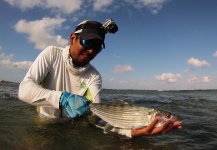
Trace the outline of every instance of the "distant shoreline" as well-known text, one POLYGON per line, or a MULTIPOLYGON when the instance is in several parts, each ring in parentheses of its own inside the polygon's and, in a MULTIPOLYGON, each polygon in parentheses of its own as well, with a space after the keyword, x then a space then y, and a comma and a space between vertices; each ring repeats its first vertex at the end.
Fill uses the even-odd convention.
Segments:
MULTIPOLYGON (((113 92, 117 90, 118 91, 127 91, 125 92, 130 91, 149 91, 164 92, 169 92, 172 91, 170 92, 183 91, 216 91, 217 89, 194 89, 190 90, 192 89, 188 89, 184 90, 186 89, 178 90, 154 90, 140 89, 114 89, 104 88, 101 90, 106 91, 104 90, 112 91, 113 91, 113 92)), ((14 82, 2 80, 0 80, 0 83, 8 83, 15 84, 13 83, 18 84, 20 84, 18 82, 14 82)))
POLYGON ((14 82, 2 80, 0 80, 0 83, 17 83, 19 82, 14 82))

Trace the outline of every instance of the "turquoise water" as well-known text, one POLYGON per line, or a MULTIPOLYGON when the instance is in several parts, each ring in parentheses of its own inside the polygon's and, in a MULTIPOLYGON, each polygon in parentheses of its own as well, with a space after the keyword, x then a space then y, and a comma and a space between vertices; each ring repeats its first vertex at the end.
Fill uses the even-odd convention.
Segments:
POLYGON ((156 91, 134 90, 102 90, 102 98, 103 102, 110 102, 114 99, 120 99, 129 102, 145 106, 156 107, 171 111, 181 116, 184 120, 183 124, 183 129, 175 130, 167 134, 159 135, 151 137, 141 137, 130 139, 126 139, 113 133, 105 134, 99 129, 90 126, 82 119, 74 121, 65 119, 47 119, 39 117, 34 106, 29 105, 17 99, 18 84, 9 82, 0 82, 0 149, 28 149, 32 150, 39 149, 83 149, 97 149, 144 149, 187 150, 206 150, 215 149, 217 146, 217 99, 217 90, 180 91, 156 91))

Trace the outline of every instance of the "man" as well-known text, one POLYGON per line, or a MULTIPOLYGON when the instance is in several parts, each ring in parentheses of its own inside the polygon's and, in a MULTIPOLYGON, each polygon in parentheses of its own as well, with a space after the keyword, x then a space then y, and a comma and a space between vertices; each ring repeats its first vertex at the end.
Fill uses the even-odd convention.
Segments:
MULTIPOLYGON (((96 103, 100 103, 100 92, 102 79, 99 73, 90 63, 105 46, 104 42, 106 33, 111 31, 111 33, 117 32, 117 26, 113 21, 102 25, 101 23, 94 21, 83 21, 77 26, 75 30, 70 36, 70 46, 63 48, 55 46, 50 46, 43 50, 36 59, 28 71, 22 82, 20 83, 19 92, 19 98, 23 101, 36 106, 39 113, 45 116, 56 118, 68 117, 69 118, 78 118, 83 115, 84 115, 90 111, 88 105, 90 101, 96 103)), ((154 134, 167 132, 175 128, 179 128, 181 127, 179 123, 168 122, 163 126, 158 128, 154 128, 159 118, 156 118, 151 125, 143 129, 135 130, 126 130, 122 129, 113 131, 120 134, 128 136, 128 137, 144 135, 154 135, 154 134)))

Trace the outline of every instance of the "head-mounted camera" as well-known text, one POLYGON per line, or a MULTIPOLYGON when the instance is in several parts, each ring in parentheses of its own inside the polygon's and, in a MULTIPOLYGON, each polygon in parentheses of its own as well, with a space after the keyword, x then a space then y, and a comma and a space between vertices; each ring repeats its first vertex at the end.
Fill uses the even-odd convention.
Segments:
POLYGON ((112 33, 113 33, 113 34, 118 31, 118 27, 115 22, 111 19, 106 19, 106 20, 102 25, 102 27, 105 33, 103 34, 109 33, 107 32, 112 33))

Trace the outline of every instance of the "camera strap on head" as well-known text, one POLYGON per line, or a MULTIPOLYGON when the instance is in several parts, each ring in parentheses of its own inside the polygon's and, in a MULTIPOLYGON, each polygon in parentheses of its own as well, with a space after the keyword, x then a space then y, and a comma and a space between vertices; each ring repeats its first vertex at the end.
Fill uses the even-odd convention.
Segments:
POLYGON ((109 33, 113 33, 113 34, 118 31, 118 27, 115 22, 111 19, 106 19, 106 21, 102 24, 98 22, 94 21, 85 21, 81 23, 81 24, 76 27, 75 32, 79 30, 95 30, 99 33, 104 34, 104 35, 109 32, 109 33))
POLYGON ((94 29, 99 31, 102 30, 102 25, 98 25, 90 23, 84 23, 86 24, 82 24, 76 27, 75 31, 82 29, 94 29))

